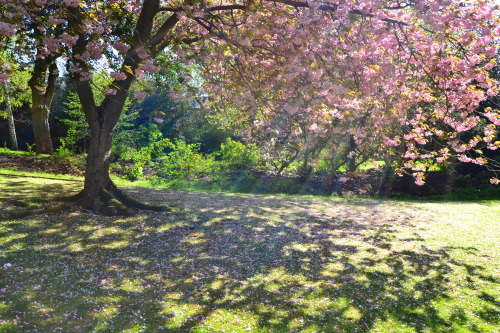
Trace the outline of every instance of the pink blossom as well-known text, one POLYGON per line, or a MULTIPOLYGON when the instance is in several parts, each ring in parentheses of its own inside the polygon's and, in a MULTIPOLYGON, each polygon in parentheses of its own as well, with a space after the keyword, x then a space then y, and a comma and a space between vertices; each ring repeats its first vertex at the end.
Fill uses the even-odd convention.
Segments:
POLYGON ((497 94, 494 90, 490 88, 489 90, 488 88, 487 95, 490 96, 496 96, 497 94))
POLYGON ((309 128, 310 131, 314 133, 317 133, 321 131, 321 130, 317 124, 315 123, 313 123, 309 128))
POLYGON ((140 59, 144 59, 148 57, 148 52, 143 48, 138 48, 136 51, 136 52, 140 59))
POLYGON ((116 80, 124 80, 128 77, 127 76, 125 73, 121 72, 111 72, 110 75, 110 77, 116 80))
POLYGON ((397 140, 391 139, 387 137, 384 136, 383 139, 385 145, 388 146, 398 146, 399 144, 397 140))
POLYGON ((443 163, 445 160, 445 158, 443 157, 440 157, 436 158, 436 161, 439 163, 443 163))
POLYGON ((143 77, 145 72, 143 72, 145 71, 139 68, 137 68, 137 70, 136 68, 134 72, 137 78, 138 77, 143 77))
POLYGON ((419 143, 418 144, 424 145, 428 142, 423 138, 415 138, 415 142, 419 143))
POLYGON ((422 178, 418 178, 415 180, 415 184, 419 185, 420 186, 424 185, 425 183, 423 179, 422 178))
POLYGON ((0 35, 3 36, 9 37, 13 36, 16 32, 16 29, 14 25, 8 23, 2 22, 0 22, 0 35))
POLYGON ((494 57, 496 54, 496 48, 497 47, 493 46, 486 49, 485 54, 488 57, 494 57))
POLYGON ((113 48, 114 48, 118 51, 122 53, 126 53, 130 48, 130 46, 119 41, 117 41, 113 43, 113 48))
POLYGON ((78 39, 78 36, 74 36, 67 34, 69 33, 65 33, 61 36, 60 40, 67 45, 70 46, 70 47, 74 45, 78 39))
POLYGON ((413 175, 415 178, 415 184, 421 186, 425 184, 424 177, 423 179, 424 175, 422 172, 417 172, 419 173, 414 173, 413 175))
POLYGON ((483 159, 471 159, 471 162, 478 165, 485 165, 487 162, 483 159))
POLYGON ((0 73, 0 82, 9 82, 10 76, 9 74, 5 73, 0 73))
POLYGON ((134 97, 138 99, 143 100, 147 97, 147 93, 146 92, 138 91, 136 92, 134 92, 134 97))
POLYGON ((458 156, 458 160, 462 162, 470 162, 472 159, 463 154, 462 154, 458 156))
POLYGON ((146 62, 141 65, 141 69, 147 72, 154 73, 155 73, 159 72, 160 68, 159 66, 154 65, 154 61, 151 59, 147 59, 146 62))
POLYGON ((489 71, 490 70, 495 66, 494 64, 490 62, 491 63, 486 64, 484 67, 485 69, 489 71))

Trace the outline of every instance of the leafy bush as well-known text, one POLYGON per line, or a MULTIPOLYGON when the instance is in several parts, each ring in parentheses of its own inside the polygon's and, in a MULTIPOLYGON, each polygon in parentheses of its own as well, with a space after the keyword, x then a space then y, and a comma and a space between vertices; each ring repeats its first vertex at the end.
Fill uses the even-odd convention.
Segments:
POLYGON ((141 125, 141 130, 144 136, 147 136, 147 143, 137 151, 131 150, 129 153, 129 157, 133 160, 136 165, 141 166, 147 166, 156 167, 158 161, 166 156, 166 149, 173 149, 174 146, 171 141, 167 138, 163 138, 163 135, 156 124, 150 123, 147 128, 141 125))
POLYGON ((259 165, 262 159, 260 153, 258 149, 255 145, 246 145, 240 142, 228 138, 225 143, 221 145, 220 154, 222 162, 223 167, 226 171, 229 170, 233 170, 238 171, 246 169, 249 170, 259 165))
POLYGON ((189 144, 182 140, 175 140, 169 147, 173 150, 164 157, 158 160, 161 165, 160 175, 169 178, 180 178, 193 180, 210 174, 214 174, 217 169, 215 161, 212 155, 204 155, 199 152, 200 148, 200 143, 189 144))
POLYGON ((134 166, 126 169, 124 173, 126 179, 133 181, 139 180, 143 175, 143 168, 139 166, 134 166))

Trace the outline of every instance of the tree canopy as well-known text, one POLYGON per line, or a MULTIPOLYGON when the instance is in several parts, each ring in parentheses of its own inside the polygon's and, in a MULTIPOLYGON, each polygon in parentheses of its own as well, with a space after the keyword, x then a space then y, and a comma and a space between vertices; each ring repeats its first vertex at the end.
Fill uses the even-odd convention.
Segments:
MULTIPOLYGON (((351 155, 365 147, 399 147, 396 151, 408 161, 400 170, 412 172, 417 183, 422 185, 426 169, 433 163, 445 163, 451 159, 484 165, 494 171, 500 169, 488 159, 484 151, 499 149, 500 141, 495 141, 500 121, 500 112, 492 107, 480 108, 482 102, 498 94, 498 83, 489 73, 496 64, 498 29, 497 8, 489 1, 429 0, 388 1, 384 0, 355 1, 351 0, 300 1, 288 0, 191 1, 127 0, 92 1, 66 0, 61 2, 42 0, 14 2, 0 0, 3 8, 0 34, 7 36, 17 35, 22 46, 19 52, 36 52, 36 60, 63 54, 67 56, 68 69, 73 74, 91 132, 84 197, 93 198, 111 185, 108 173, 110 140, 134 78, 162 71, 161 60, 199 64, 204 81, 204 91, 210 95, 207 104, 231 113, 247 136, 291 143, 299 140, 304 147, 333 133, 344 134, 353 140, 351 155), (91 75, 103 66, 108 68, 112 80, 102 103, 96 104, 91 87, 91 75), (165 49, 175 53, 175 57, 159 57, 165 49), (38 35, 42 38, 25 38, 26 33, 38 35)), ((179 91, 179 97, 192 93, 179 91)), ((500 183, 495 175, 490 182, 500 183)))

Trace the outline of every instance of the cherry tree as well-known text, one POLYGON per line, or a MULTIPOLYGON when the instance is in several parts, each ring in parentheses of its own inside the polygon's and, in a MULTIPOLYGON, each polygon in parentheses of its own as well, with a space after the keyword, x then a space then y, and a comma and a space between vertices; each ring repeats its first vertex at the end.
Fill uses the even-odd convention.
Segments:
MULTIPOLYGON (((407 169, 414 174, 417 183, 422 183, 427 165, 433 161, 444 163, 454 156, 465 162, 488 164, 480 148, 494 150, 500 146, 495 140, 500 122, 499 111, 491 108, 478 113, 478 105, 488 97, 497 94, 497 82, 487 74, 495 64, 498 19, 492 4, 485 1, 432 0, 382 1, 327 0, 307 1, 281 0, 198 1, 184 0, 128 0, 91 1, 67 0, 57 3, 47 0, 23 1, 22 6, 55 6, 65 13, 64 32, 53 40, 69 48, 68 60, 91 132, 84 188, 79 197, 85 207, 100 206, 102 199, 113 198, 131 205, 136 204, 115 187, 109 176, 109 159, 113 132, 133 81, 138 77, 161 70, 159 56, 167 49, 177 55, 179 61, 199 63, 211 99, 207 103, 222 109, 229 105, 249 136, 261 133, 279 136, 277 123, 286 114, 290 125, 281 128, 296 129, 286 136, 288 141, 301 136, 299 123, 315 136, 322 138, 330 131, 343 131, 352 138, 357 147, 378 142, 380 146, 404 146, 407 169), (108 61, 113 81, 107 90, 105 99, 97 105, 91 89, 91 72, 108 61), (483 126, 478 137, 462 141, 460 133, 483 126), (441 145, 440 149, 427 151, 428 143, 436 141, 441 145), (404 126, 405 133, 397 133, 404 126)), ((2 22, 0 33, 8 34, 17 27, 2 22)), ((493 176, 492 183, 500 182, 493 176)), ((184 96, 189 92, 177 92, 184 96)))
MULTIPOLYGON (((220 51, 217 58, 211 54, 193 55, 207 62, 206 79, 213 82, 212 90, 219 98, 216 103, 222 103, 229 100, 237 104, 232 107, 246 110, 237 116, 246 120, 241 122, 250 137, 280 137, 285 126, 281 124, 285 113, 296 129, 288 139, 300 141, 305 131, 299 124, 306 123, 308 132, 322 138, 339 131, 352 136, 358 149, 378 141, 380 149, 404 145, 405 169, 415 176, 417 184, 423 184, 425 172, 433 163, 445 163, 452 159, 484 165, 497 172, 499 167, 485 157, 484 149, 497 150, 500 142, 495 140, 499 122, 498 110, 489 109, 478 113, 479 102, 497 94, 497 82, 487 74, 496 63, 496 16, 490 3, 462 3, 450 1, 375 2, 356 8, 349 2, 316 2, 315 6, 305 3, 285 1, 297 7, 304 7, 304 15, 296 18, 294 12, 282 13, 275 17, 267 11, 250 14, 247 20, 266 27, 250 32, 235 28, 237 36, 234 42, 219 43, 220 51), (479 135, 465 142, 463 132, 484 127, 479 135), (329 16, 330 10, 336 15, 329 16)), ((494 176, 490 182, 499 183, 494 176)))

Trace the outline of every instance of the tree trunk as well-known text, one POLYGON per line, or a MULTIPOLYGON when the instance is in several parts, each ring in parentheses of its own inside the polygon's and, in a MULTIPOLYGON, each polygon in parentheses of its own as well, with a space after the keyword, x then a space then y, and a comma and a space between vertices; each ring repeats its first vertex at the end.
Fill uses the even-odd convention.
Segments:
POLYGON ((87 201, 91 201, 100 195, 102 191, 108 191, 111 187, 112 182, 109 175, 109 159, 111 151, 112 141, 112 132, 100 126, 94 126, 99 124, 94 124, 90 140, 85 172, 85 177, 83 199, 87 201))
MULTIPOLYGON (((348 160, 347 167, 348 165, 347 172, 350 174, 354 173, 357 169, 356 159, 355 155, 351 157, 348 157, 348 160)), ((349 143, 349 152, 354 154, 357 147, 357 146, 353 136, 350 136, 349 143)))
POLYGON ((33 73, 29 83, 32 95, 32 105, 31 114, 32 124, 35 141, 35 150, 37 154, 51 154, 54 152, 50 134, 49 119, 51 105, 55 90, 55 85, 58 74, 55 59, 40 59, 36 58, 33 73))
POLYGON ((31 112, 31 117, 33 130, 35 141, 35 150, 37 154, 53 154, 53 148, 50 134, 49 119, 50 109, 50 105, 46 104, 44 96, 37 93, 38 92, 32 92, 32 102, 33 104, 31 112))
POLYGON ((9 83, 5 82, 3 82, 3 86, 5 95, 6 108, 8 119, 8 124, 10 137, 11 147, 12 150, 18 150, 18 145, 15 126, 13 114, 12 107, 10 100, 10 94, 9 83))
POLYGON ((110 156, 112 143, 112 137, 113 131, 97 122, 93 124, 88 153, 85 172, 84 188, 81 193, 77 196, 81 201, 82 207, 110 215, 122 215, 127 213, 127 207, 118 200, 116 200, 118 190, 111 180, 109 173, 110 156))
MULTIPOLYGON (((113 118, 108 121, 101 121, 94 119, 91 124, 91 134, 85 173, 84 188, 76 198, 80 201, 83 208, 99 212, 108 215, 125 215, 129 213, 129 208, 134 208, 158 211, 167 211, 168 207, 153 206, 136 201, 117 188, 111 179, 109 173, 110 160, 113 134, 116 122, 113 118)), ((116 110, 103 109, 103 114, 116 114, 116 110)))
POLYGON ((76 197, 77 201, 81 203, 81 207, 109 215, 121 215, 128 214, 130 208, 148 209, 158 211, 169 210, 165 207, 152 206, 137 201, 129 197, 114 185, 110 177, 109 172, 113 134, 126 100, 130 86, 134 80, 134 76, 128 76, 126 80, 121 81, 121 89, 114 95, 107 95, 100 106, 96 105, 90 82, 77 80, 76 87, 91 133, 85 172, 84 189, 76 197))
POLYGON ((91 87, 91 81, 87 78, 82 76, 81 72, 90 72, 91 68, 85 60, 74 55, 80 55, 85 53, 88 42, 84 31, 80 31, 84 15, 80 8, 70 8, 71 17, 69 25, 79 33, 79 37, 73 48, 73 62, 83 71, 74 73, 77 91, 84 112, 91 131, 85 175, 84 188, 76 197, 81 202, 83 207, 104 213, 117 214, 127 213, 128 208, 136 208, 160 211, 169 210, 164 207, 153 206, 141 203, 129 197, 116 187, 110 178, 109 171, 112 141, 113 134, 128 95, 131 85, 135 78, 133 74, 143 59, 136 52, 141 47, 147 46, 153 58, 168 45, 164 41, 168 33, 180 19, 175 14, 170 16, 152 36, 153 23, 160 6, 160 0, 145 0, 132 37, 132 47, 128 52, 122 65, 122 72, 126 74, 126 79, 113 81, 109 87, 117 92, 113 95, 107 95, 99 106, 96 103, 91 87))

